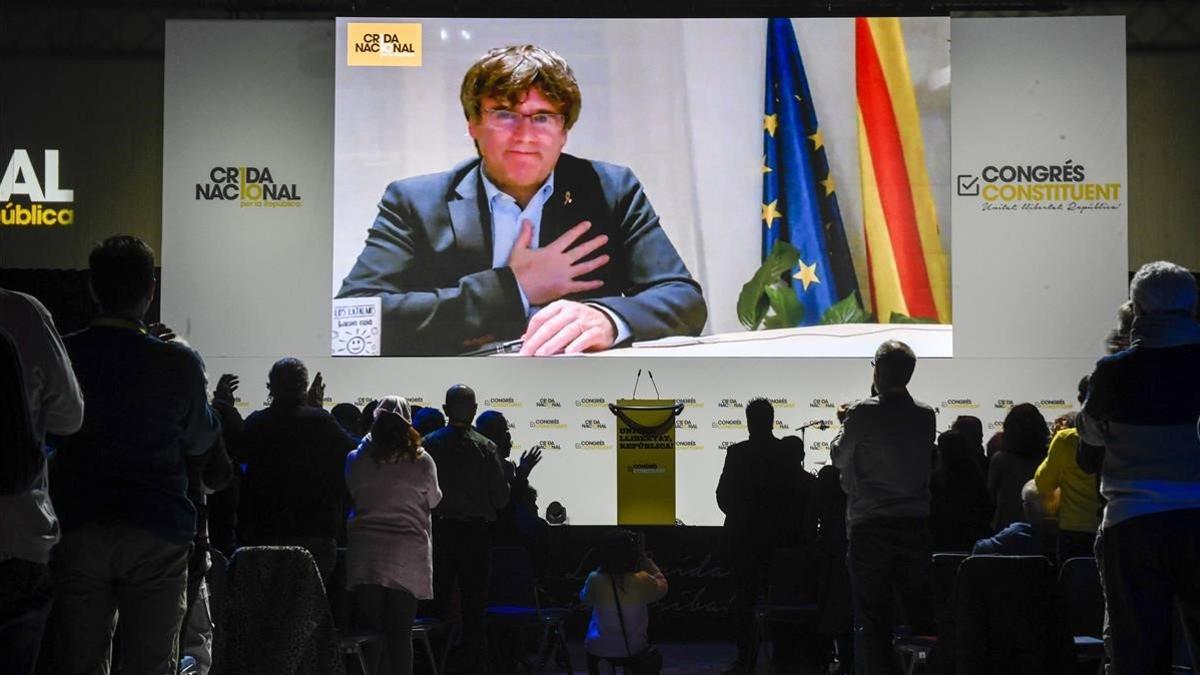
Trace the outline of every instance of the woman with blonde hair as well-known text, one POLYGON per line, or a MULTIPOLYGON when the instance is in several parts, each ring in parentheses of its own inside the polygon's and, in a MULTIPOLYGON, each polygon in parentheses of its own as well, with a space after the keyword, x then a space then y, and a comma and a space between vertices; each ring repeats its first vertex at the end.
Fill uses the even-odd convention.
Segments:
POLYGON ((355 592, 357 620, 361 628, 380 633, 384 647, 372 656, 375 664, 371 671, 379 674, 407 675, 412 672, 411 628, 418 600, 432 598, 431 510, 442 500, 434 459, 420 447, 421 437, 412 427, 410 406, 404 398, 389 395, 379 403, 369 432, 346 460, 345 480, 355 506, 347 521, 346 585, 355 592))

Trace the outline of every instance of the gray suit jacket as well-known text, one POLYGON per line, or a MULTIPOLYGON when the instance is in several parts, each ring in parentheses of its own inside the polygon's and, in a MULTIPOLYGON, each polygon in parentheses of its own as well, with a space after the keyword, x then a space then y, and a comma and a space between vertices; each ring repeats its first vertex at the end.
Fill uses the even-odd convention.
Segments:
MULTIPOLYGON (((382 355, 454 355, 497 340, 515 339, 525 331, 526 319, 516 280, 510 267, 492 268, 492 235, 488 205, 482 182, 478 157, 445 172, 400 180, 388 185, 362 251, 336 297, 380 297, 382 301, 382 355)), ((566 298, 602 305, 628 322, 635 340, 698 334, 706 321, 707 310, 700 286, 695 282, 663 230, 638 180, 628 168, 562 154, 555 169, 554 193, 544 205, 539 242, 543 247, 584 219, 593 223, 585 238, 607 233, 609 241, 588 258, 608 253, 611 262, 583 278, 603 280, 605 286, 588 293, 571 295, 566 298)))

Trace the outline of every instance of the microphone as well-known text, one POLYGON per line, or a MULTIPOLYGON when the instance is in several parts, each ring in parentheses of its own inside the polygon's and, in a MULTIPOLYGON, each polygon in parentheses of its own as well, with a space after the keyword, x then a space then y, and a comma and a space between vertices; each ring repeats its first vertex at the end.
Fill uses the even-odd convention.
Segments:
POLYGON ((660 394, 653 376, 652 371, 648 370, 647 371, 648 374, 656 393, 656 397, 661 399, 661 394, 660 394))
POLYGON ((826 430, 832 427, 832 423, 828 420, 814 420, 810 422, 794 429, 802 431, 812 427, 816 427, 820 430, 826 430))

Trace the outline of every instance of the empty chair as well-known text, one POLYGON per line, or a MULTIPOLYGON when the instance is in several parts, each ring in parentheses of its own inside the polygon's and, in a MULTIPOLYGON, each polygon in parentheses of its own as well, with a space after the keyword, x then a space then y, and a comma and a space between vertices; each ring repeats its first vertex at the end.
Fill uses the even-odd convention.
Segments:
POLYGON ((961 563, 970 555, 963 553, 933 553, 931 567, 936 635, 914 635, 896 636, 894 646, 901 659, 906 675, 914 673, 922 666, 935 665, 934 672, 952 671, 954 648, 954 590, 957 574, 961 563))
POLYGON ((779 548, 772 553, 766 598, 755 606, 753 630, 748 651, 747 672, 754 672, 760 647, 764 639, 768 636, 770 625, 775 623, 800 624, 814 631, 817 618, 816 574, 817 568, 814 552, 803 548, 779 548))
POLYGON ((1072 658, 1079 663, 1096 662, 1101 670, 1104 657, 1104 645, 1102 635, 1104 612, 1104 599, 1095 557, 1077 557, 1066 560, 1062 565, 1058 578, 1058 609, 1062 635, 1069 636, 1071 640, 1072 658))
POLYGON ((1042 556, 1013 556, 973 555, 961 563, 956 579, 954 604, 956 671, 962 675, 1003 674, 1033 675, 1068 672, 1072 666, 1062 667, 1055 639, 1056 629, 1054 618, 1055 576, 1049 559, 1042 556))
MULTIPOLYGON (((535 672, 542 672, 551 652, 556 650, 565 659, 567 672, 573 674, 562 627, 569 611, 562 608, 550 608, 542 606, 530 556, 526 549, 519 547, 492 547, 490 551, 490 570, 488 584, 488 604, 485 615, 491 637, 488 643, 494 647, 501 643, 494 635, 503 630, 521 631, 530 628, 539 629, 540 635, 536 656, 535 672)), ((507 668, 512 663, 502 663, 507 668)))

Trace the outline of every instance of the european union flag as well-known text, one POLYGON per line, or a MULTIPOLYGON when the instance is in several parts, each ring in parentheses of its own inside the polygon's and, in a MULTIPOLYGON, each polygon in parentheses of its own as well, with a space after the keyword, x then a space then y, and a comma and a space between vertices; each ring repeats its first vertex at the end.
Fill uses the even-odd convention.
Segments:
POLYGON ((764 225, 762 254, 764 261, 777 241, 788 241, 800 251, 800 262, 792 271, 790 283, 804 307, 803 325, 819 324, 828 307, 854 293, 861 307, 856 276, 836 198, 835 186, 791 20, 786 18, 771 18, 768 25, 764 126, 764 149, 762 218, 764 225))

